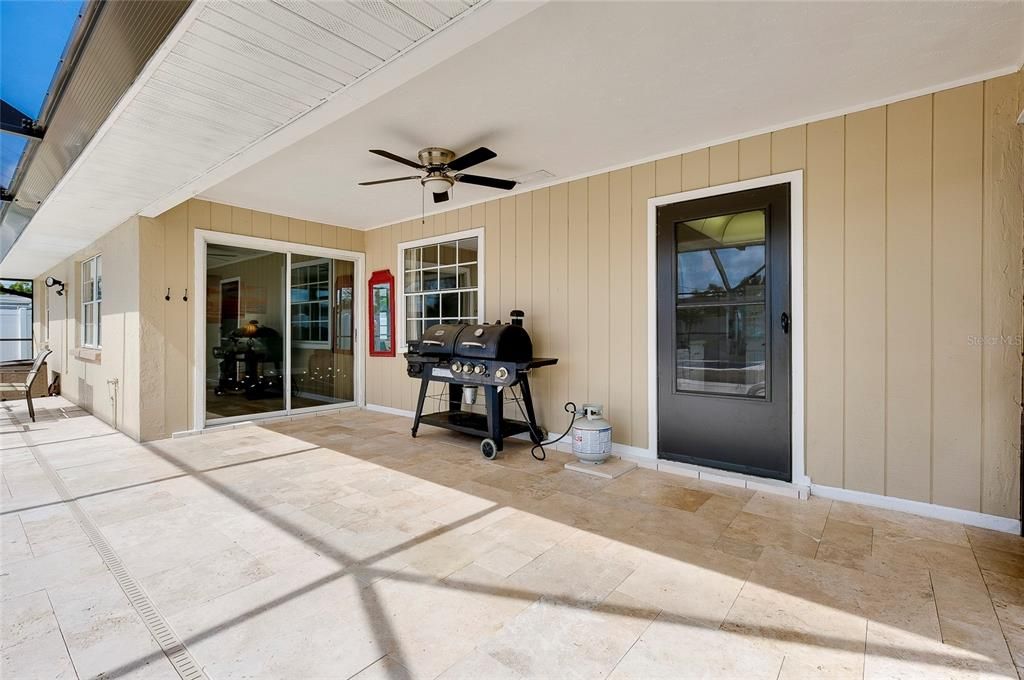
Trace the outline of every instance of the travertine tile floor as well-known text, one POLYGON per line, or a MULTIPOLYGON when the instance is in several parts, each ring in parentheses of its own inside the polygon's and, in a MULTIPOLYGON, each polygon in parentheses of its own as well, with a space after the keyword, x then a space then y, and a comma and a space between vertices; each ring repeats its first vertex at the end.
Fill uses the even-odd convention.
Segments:
POLYGON ((406 419, 358 410, 139 445, 59 398, 39 402, 39 423, 29 424, 22 403, 0 403, 2 447, 2 677, 176 677, 175 672, 38 460, 51 466, 209 678, 595 678, 1016 677, 1024 661, 1024 541, 1012 536, 816 498, 801 502, 639 469, 612 482, 565 471, 561 453, 540 464, 518 445, 494 463, 480 458, 473 440, 429 428, 412 441, 406 419))

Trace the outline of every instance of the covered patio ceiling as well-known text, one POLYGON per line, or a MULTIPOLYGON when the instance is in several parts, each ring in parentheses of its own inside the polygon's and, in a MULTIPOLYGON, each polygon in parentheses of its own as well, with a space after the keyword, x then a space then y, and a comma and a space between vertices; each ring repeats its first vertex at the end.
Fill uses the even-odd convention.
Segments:
MULTIPOLYGON (((355 228, 372 228, 421 215, 422 196, 415 181, 360 188, 359 181, 408 175, 408 168, 368 154, 368 148, 381 148, 412 158, 422 146, 444 146, 463 153, 484 144, 500 155, 470 172, 512 178, 542 169, 553 173, 557 182, 656 157, 884 103, 1018 69, 1024 59, 1024 5, 1017 3, 833 3, 551 2, 368 105, 202 193, 210 200, 355 228)), ((499 197, 503 191, 456 184, 452 201, 436 207, 426 196, 427 213, 499 197)))
MULTIPOLYGON (((512 178, 544 169, 561 180, 1016 71, 1024 59, 1024 6, 1019 3, 441 3, 450 16, 430 33, 373 64, 343 88, 328 88, 321 77, 287 75, 280 49, 299 50, 284 61, 313 64, 312 52, 331 61, 321 46, 346 29, 354 2, 244 4, 238 11, 264 27, 222 19, 215 29, 200 16, 232 5, 196 3, 84 154, 50 196, 0 267, 5 276, 35 276, 136 213, 154 216, 193 196, 362 230, 420 215, 423 196, 414 182, 363 188, 357 182, 406 174, 403 167, 366 153, 379 147, 413 158, 418 148, 438 144, 463 153, 481 144, 500 155, 477 169, 478 173, 512 178), (205 90, 186 94, 197 108, 173 115, 167 99, 190 71, 205 90), (274 11, 296 23, 267 43, 268 17, 274 11), (253 71, 266 74, 256 85, 261 97, 237 81, 253 71), (277 66, 261 70, 261 59, 277 66)), ((501 191, 459 185, 445 210, 497 197, 501 191)), ((338 47, 335 63, 319 65, 338 70, 345 58, 338 47)))
MULTIPOLYGON (((138 213, 157 214, 192 196, 198 190, 228 176, 354 110, 537 7, 537 3, 494 3, 466 0, 427 3, 385 0, 371 3, 342 0, 270 0, 255 2, 198 0, 191 5, 75 161, 46 198, 0 265, 3 276, 35 276, 138 213)), ((145 30, 147 18, 143 16, 135 30, 145 30)))

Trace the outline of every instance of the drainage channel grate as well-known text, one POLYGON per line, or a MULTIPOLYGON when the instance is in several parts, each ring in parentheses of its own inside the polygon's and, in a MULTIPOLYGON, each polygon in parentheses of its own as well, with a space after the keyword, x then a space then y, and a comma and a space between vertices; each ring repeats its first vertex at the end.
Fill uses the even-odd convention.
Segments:
MULTIPOLYGON (((125 594, 131 604, 143 621, 167 658, 183 680, 199 680, 206 677, 195 660, 137 581, 126 568, 121 560, 91 519, 78 505, 57 473, 30 440, 26 432, 21 432, 23 440, 36 461, 46 474, 65 504, 69 508, 125 594)), ((11 413, 11 420, 18 421, 11 413)))

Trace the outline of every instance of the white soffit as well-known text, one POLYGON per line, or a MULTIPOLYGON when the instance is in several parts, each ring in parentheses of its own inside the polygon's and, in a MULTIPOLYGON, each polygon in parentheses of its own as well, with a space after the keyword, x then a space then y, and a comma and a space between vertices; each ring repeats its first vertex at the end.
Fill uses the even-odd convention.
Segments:
MULTIPOLYGON (((367 153, 368 148, 382 148, 412 158, 418 148, 439 144, 461 153, 485 144, 500 155, 468 172, 511 178, 543 168, 561 181, 718 142, 864 108, 1016 71, 1024 54, 1024 2, 551 2, 335 123, 202 193, 211 200, 323 222, 368 229, 421 215, 421 190, 415 181, 358 188, 358 181, 409 175, 408 168, 367 153)), ((479 187, 456 185, 453 200, 435 207, 427 196, 428 214, 509 194, 479 187)))
POLYGON ((74 164, 46 200, 0 266, 4 276, 35 276, 136 214, 156 215, 195 194, 194 183, 205 179, 202 189, 216 181, 216 168, 225 177, 350 112, 538 7, 538 2, 500 3, 484 0, 270 0, 196 0, 74 164))

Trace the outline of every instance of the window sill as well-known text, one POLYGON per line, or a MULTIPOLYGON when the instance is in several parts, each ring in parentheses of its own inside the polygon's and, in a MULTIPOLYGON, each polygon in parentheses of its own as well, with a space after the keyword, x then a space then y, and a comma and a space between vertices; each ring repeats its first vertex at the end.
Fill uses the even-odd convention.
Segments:
POLYGON ((101 348, 95 347, 86 347, 82 346, 75 349, 75 357, 80 360, 99 364, 101 361, 101 348))

